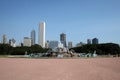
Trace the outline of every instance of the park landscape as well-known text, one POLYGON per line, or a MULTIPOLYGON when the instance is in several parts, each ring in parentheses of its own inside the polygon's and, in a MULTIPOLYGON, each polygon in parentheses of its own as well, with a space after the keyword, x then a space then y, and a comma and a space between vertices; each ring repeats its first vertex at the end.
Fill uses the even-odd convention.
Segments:
POLYGON ((120 31, 120 0, 0 0, 0 80, 120 80, 120 41, 119 37, 120 31))
POLYGON ((25 58, 11 58, 4 57, 0 58, 0 80, 120 80, 120 58, 118 57, 106 57, 88 58, 49 58, 45 59, 25 58))

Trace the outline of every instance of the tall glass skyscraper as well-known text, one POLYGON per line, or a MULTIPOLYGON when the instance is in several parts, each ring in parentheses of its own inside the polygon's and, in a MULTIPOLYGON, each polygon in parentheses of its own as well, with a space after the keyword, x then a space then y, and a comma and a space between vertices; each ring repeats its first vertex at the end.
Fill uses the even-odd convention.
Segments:
POLYGON ((45 22, 40 22, 39 27, 38 42, 38 43, 41 47, 45 48, 45 22))
POLYGON ((87 44, 91 44, 91 39, 87 39, 87 44))
POLYGON ((92 44, 99 44, 99 42, 97 38, 93 38, 92 40, 92 44))
POLYGON ((35 39, 36 41, 35 36, 36 38, 35 34, 35 30, 32 30, 31 33, 31 45, 35 45, 35 39))
POLYGON ((66 42, 66 34, 62 33, 60 35, 60 40, 64 47, 67 47, 66 42))
POLYGON ((50 41, 49 44, 49 48, 54 49, 58 47, 59 42, 57 41, 50 41))

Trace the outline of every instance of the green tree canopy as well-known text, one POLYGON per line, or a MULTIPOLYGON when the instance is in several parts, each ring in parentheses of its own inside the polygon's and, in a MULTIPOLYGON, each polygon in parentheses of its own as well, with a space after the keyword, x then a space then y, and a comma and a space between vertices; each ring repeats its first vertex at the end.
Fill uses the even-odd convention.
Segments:
POLYGON ((101 55, 105 54, 103 55, 112 54, 113 55, 120 54, 120 46, 118 44, 112 43, 107 43, 103 44, 87 44, 80 47, 75 47, 71 49, 75 50, 75 52, 80 53, 94 53, 92 52, 97 51, 97 54, 101 55))

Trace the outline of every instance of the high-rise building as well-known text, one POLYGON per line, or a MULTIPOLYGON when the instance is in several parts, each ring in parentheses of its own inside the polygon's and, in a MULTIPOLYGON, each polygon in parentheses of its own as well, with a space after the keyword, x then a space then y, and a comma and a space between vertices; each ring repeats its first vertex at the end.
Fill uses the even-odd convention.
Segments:
POLYGON ((49 41, 46 41, 45 46, 45 48, 49 48, 49 41))
POLYGON ((24 36, 24 41, 23 46, 27 46, 30 47, 31 45, 31 38, 25 37, 24 36))
POLYGON ((60 40, 64 47, 67 47, 66 42, 66 34, 62 33, 60 35, 60 40))
POLYGON ((39 27, 38 42, 38 43, 41 47, 45 48, 45 22, 40 22, 39 27))
POLYGON ((98 44, 99 43, 97 38, 93 38, 92 40, 92 44, 98 44))
POLYGON ((15 45, 16 41, 15 39, 11 39, 10 38, 9 43, 12 47, 16 47, 16 43, 15 45))
POLYGON ((87 44, 91 44, 91 39, 87 39, 87 44))
POLYGON ((35 30, 32 30, 31 33, 31 45, 35 45, 35 36, 36 38, 35 34, 35 30))
POLYGON ((73 47, 72 42, 68 42, 68 49, 69 49, 73 47))
POLYGON ((57 41, 49 41, 49 48, 54 49, 58 47, 59 42, 57 41))
POLYGON ((4 34, 2 37, 2 43, 5 44, 7 43, 7 36, 4 34))

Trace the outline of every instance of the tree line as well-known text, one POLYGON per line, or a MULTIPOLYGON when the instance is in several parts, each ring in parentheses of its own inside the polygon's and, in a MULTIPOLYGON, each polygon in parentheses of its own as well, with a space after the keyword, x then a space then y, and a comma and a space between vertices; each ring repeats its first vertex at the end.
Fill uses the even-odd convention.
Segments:
POLYGON ((120 46, 118 44, 112 43, 106 43, 104 44, 87 44, 80 47, 76 47, 72 48, 75 52, 80 53, 94 53, 95 50, 97 54, 100 55, 120 55, 120 46))
MULTIPOLYGON (((95 50, 98 55, 120 55, 120 46, 118 44, 112 43, 106 43, 104 44, 88 44, 78 47, 70 48, 73 50, 77 53, 94 53, 95 50)), ((40 46, 36 44, 30 47, 24 47, 26 46, 18 47, 13 47, 8 44, 0 44, 0 55, 24 55, 26 51, 28 54, 33 53, 45 53, 50 49, 43 48, 40 46)))
POLYGON ((24 55, 26 51, 28 54, 33 53, 44 53, 48 51, 48 49, 44 48, 43 48, 40 46, 36 44, 30 47, 24 47, 26 46, 18 47, 13 47, 8 44, 0 44, 0 55, 24 55))

